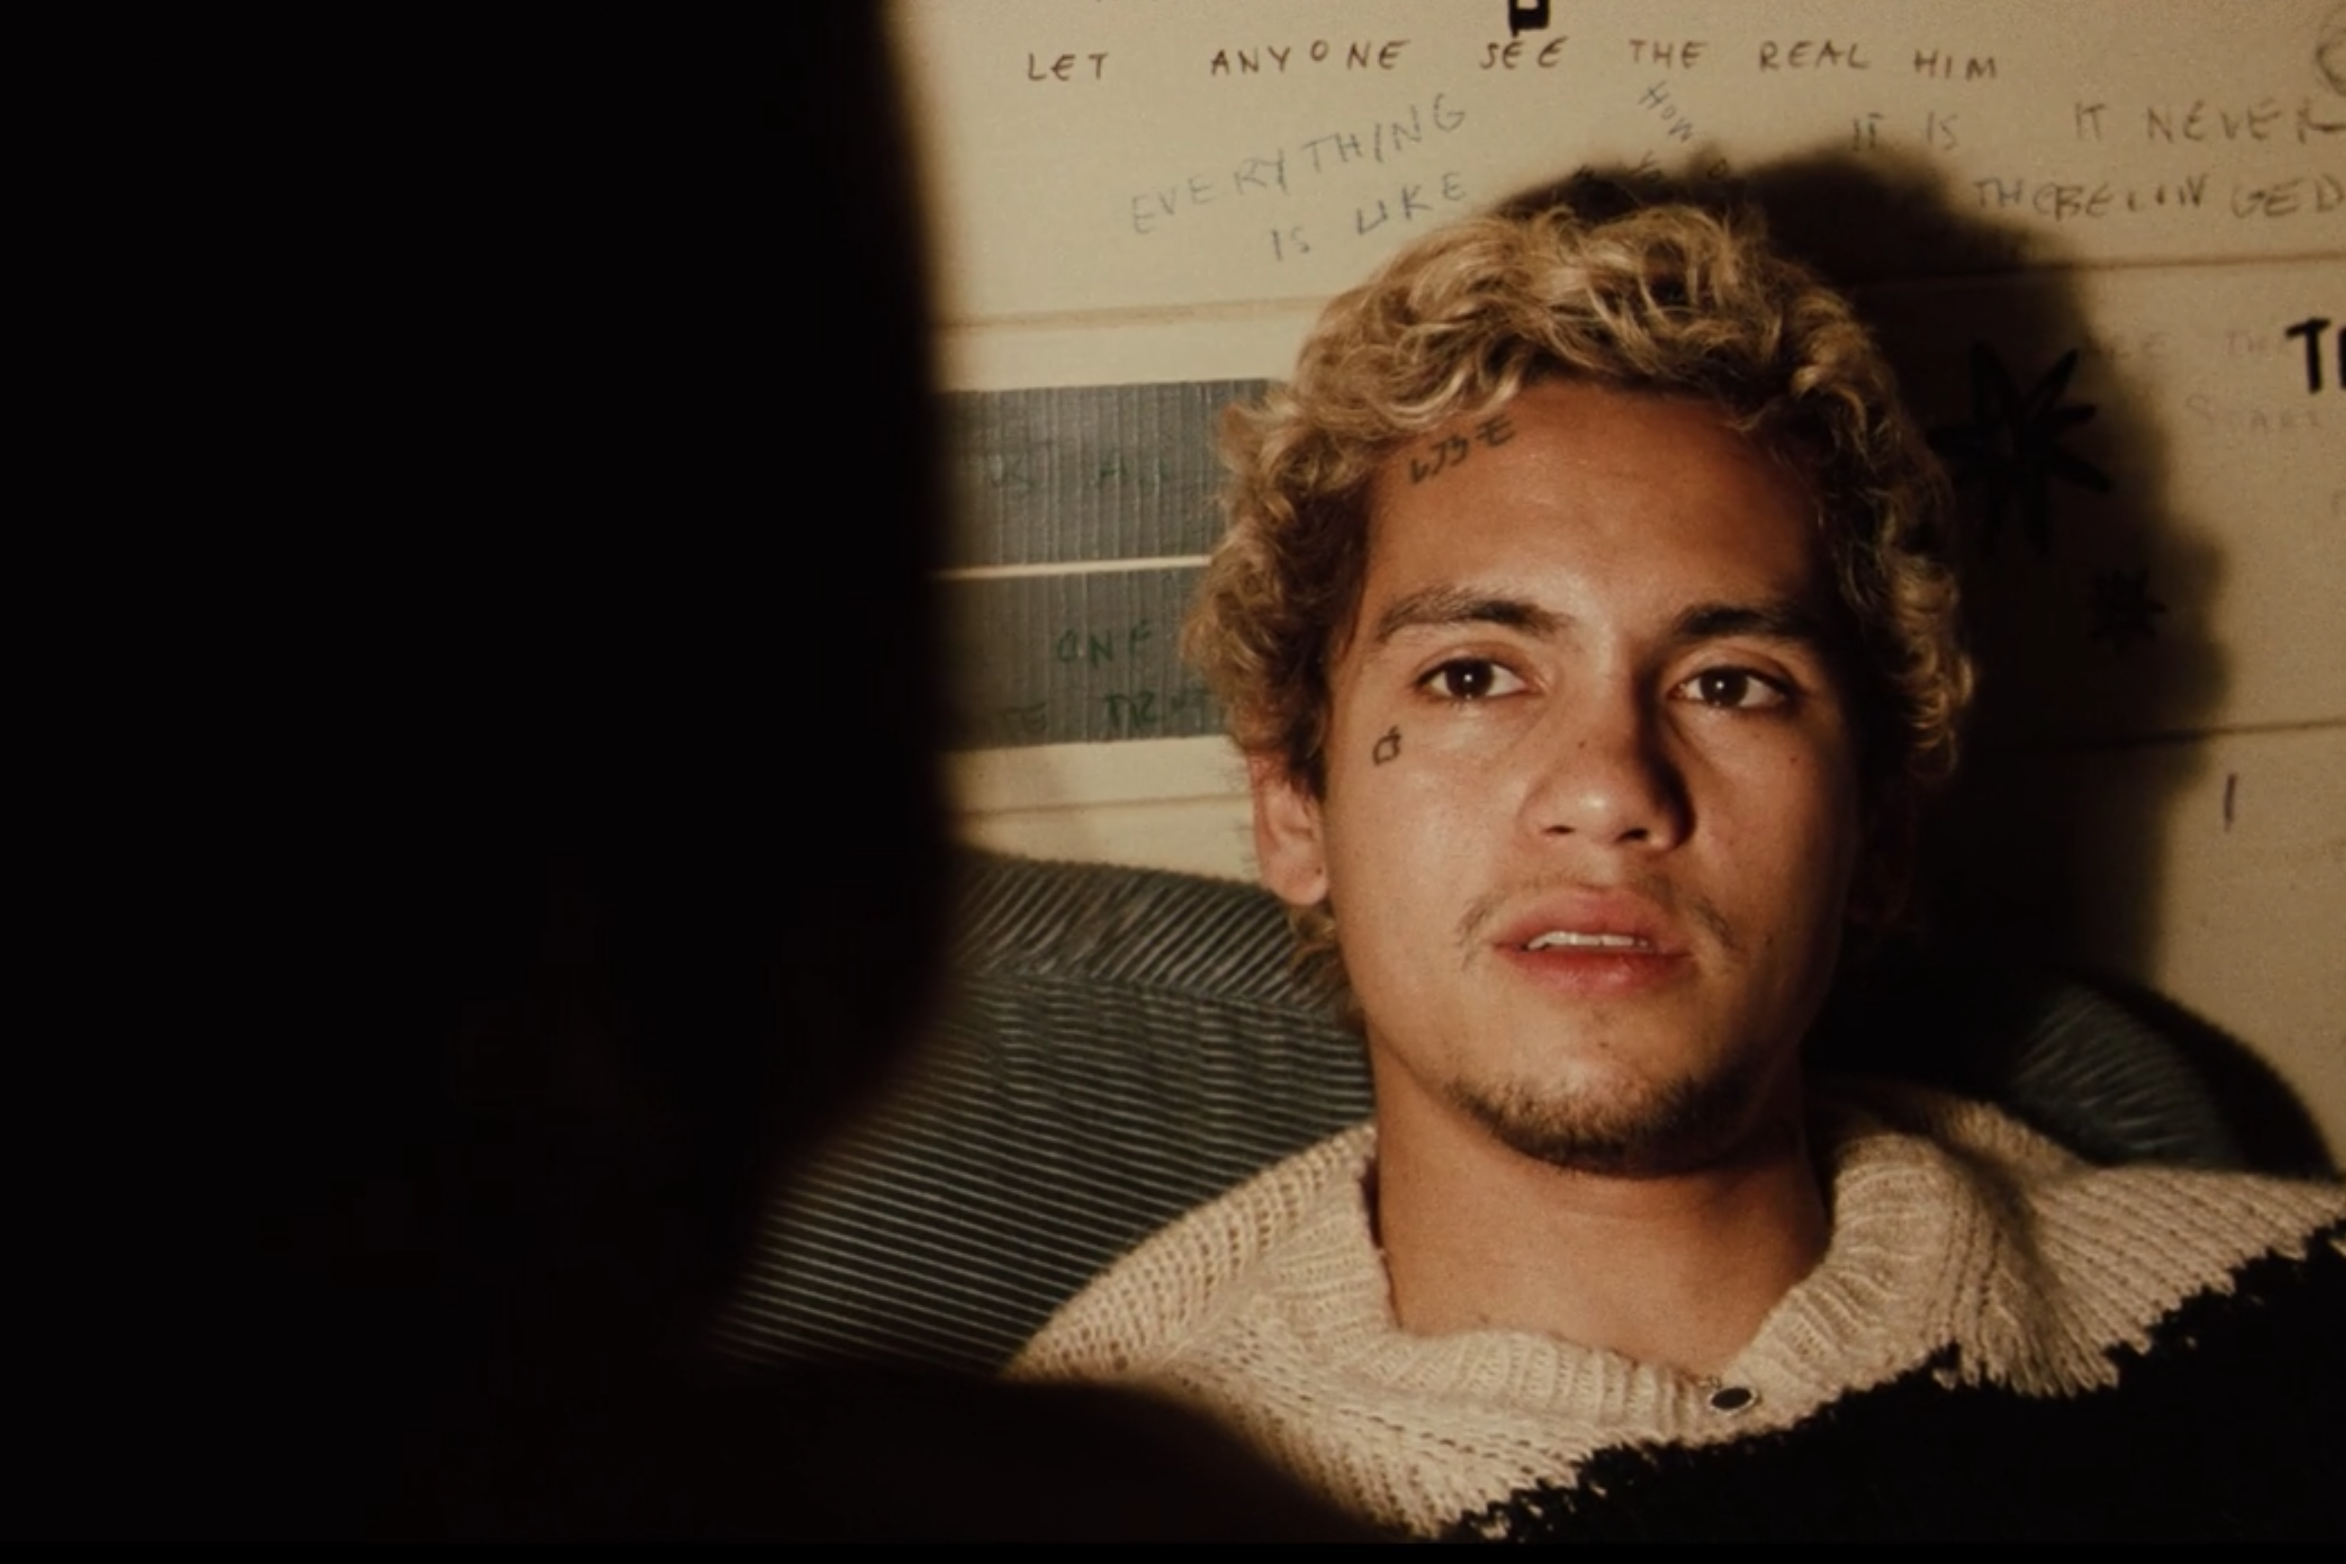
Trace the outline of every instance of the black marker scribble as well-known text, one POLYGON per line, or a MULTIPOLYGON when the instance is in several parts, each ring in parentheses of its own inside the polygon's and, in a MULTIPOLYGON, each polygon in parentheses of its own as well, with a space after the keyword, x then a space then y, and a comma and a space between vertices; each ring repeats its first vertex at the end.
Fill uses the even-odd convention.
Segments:
MULTIPOLYGON (((2282 334, 2285 339, 2302 339, 2305 345, 2304 354, 2306 384, 2309 394, 2317 394, 2323 390, 2323 335, 2333 324, 2329 317, 2311 316, 2285 328, 2282 334)), ((2336 350, 2339 362, 2338 379, 2339 389, 2346 390, 2346 327, 2341 327, 2336 336, 2336 350)))
POLYGON ((1378 740, 1372 752, 1372 763, 1381 766, 1398 757, 1401 750, 1401 735, 1398 727, 1394 727, 1378 740))
POLYGON ((1509 29, 1511 37, 1526 31, 1544 31, 1550 26, 1551 0, 1509 0, 1509 29))
POLYGON ((1979 541, 1982 554, 1990 553, 2008 512, 2013 512, 2040 555, 2050 551, 2051 481, 2057 478, 2100 494, 2113 489, 2112 479, 2094 463, 2064 448, 2060 442, 2069 430, 2095 417, 2096 406, 2063 400, 2080 355, 2075 348, 2061 357, 2023 396, 1992 348, 1981 342, 1972 349, 1973 422, 1966 426, 1945 426, 1930 431, 1930 444, 1945 460, 1958 487, 1978 481, 1984 485, 1984 519, 1979 541))

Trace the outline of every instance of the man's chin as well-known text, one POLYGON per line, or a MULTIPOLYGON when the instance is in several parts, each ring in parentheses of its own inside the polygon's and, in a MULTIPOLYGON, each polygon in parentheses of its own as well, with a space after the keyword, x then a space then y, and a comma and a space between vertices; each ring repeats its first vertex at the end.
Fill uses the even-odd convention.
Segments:
POLYGON ((1520 1154, 1566 1170, 1613 1177, 1661 1177, 1699 1171, 1748 1153, 1760 1126, 1758 1085, 1746 1072, 1734 1071, 1697 1078, 1617 1087, 1537 1087, 1524 1083, 1452 1083, 1449 1097, 1501 1143, 1520 1154))

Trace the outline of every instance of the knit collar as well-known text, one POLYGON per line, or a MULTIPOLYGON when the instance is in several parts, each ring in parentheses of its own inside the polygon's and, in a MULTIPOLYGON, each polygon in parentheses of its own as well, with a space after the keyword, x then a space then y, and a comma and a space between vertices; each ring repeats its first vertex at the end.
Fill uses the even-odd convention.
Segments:
POLYGON ((2075 1393, 2114 1380, 2112 1332, 2139 1345, 2150 1325, 2206 1279, 2337 1216, 2335 1188, 2197 1179, 2160 1169, 2098 1170, 1990 1108, 1901 1085, 1851 1082, 1812 1100, 1811 1138, 1827 1176, 1833 1233, 1821 1263, 1781 1299, 1726 1371, 1709 1378, 1518 1329, 1417 1336, 1398 1328, 1367 1205, 1376 1138, 1367 1125, 1323 1145, 1320 1190, 1241 1288, 1272 1308, 1263 1321, 1367 1396, 1404 1388, 1549 1414, 1595 1429, 1627 1428, 1696 1441, 1791 1423, 1836 1397, 1883 1383, 1937 1358, 1950 1382, 1996 1381, 2031 1394, 2075 1393), (2204 1185, 2216 1207, 2166 1233, 2160 1257, 2131 1244, 2118 1263, 2079 1275, 2075 1229, 2096 1226, 2091 1197, 2146 1178, 2204 1185), (2033 1225, 2014 1209, 2020 1187, 2044 1193, 2033 1225), (2218 1199, 2225 1186, 2252 1194, 2218 1199))
POLYGON ((1835 1399, 1928 1366, 1947 1383, 1995 1383, 2027 1396, 2070 1395, 2117 1380, 2117 1348, 2145 1346, 2156 1322, 2260 1253, 2295 1253, 2346 1218, 2346 1192, 2333 1185, 2085 1164, 1993 1109, 1911 1087, 1846 1083, 1812 1101, 1810 1137, 1829 1185, 1833 1234, 1821 1263, 1780 1301, 1721 1377, 1707 1380, 1530 1332, 1489 1330, 1424 1338, 1398 1328, 1367 1202, 1375 1135, 1365 1125, 1295 1156, 1153 1237, 1062 1310, 1013 1368, 1020 1377, 1112 1380, 1148 1386, 1194 1405, 1339 1502, 1382 1521, 1425 1533, 1537 1481, 1564 1482, 1599 1448, 1632 1443, 1712 1444, 1793 1425, 1835 1399))

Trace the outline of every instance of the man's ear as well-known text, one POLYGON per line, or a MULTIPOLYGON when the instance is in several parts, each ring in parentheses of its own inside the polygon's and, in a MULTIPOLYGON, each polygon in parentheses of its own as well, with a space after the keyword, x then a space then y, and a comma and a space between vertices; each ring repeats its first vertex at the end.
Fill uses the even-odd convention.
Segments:
POLYGON ((1328 883, 1320 803, 1303 783, 1292 776, 1278 756, 1250 756, 1248 770, 1252 796, 1255 847, 1262 883, 1290 906, 1315 906, 1327 899, 1328 883))

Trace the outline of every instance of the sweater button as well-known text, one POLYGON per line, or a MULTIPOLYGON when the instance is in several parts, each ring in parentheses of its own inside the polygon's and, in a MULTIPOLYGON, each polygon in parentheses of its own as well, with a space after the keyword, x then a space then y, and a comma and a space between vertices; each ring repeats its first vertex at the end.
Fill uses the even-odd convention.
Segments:
POLYGON ((1757 1392, 1747 1387, 1737 1386, 1723 1386, 1712 1391, 1708 1398, 1708 1404, 1713 1411, 1730 1415, 1741 1413, 1757 1403, 1759 1398, 1757 1392))

